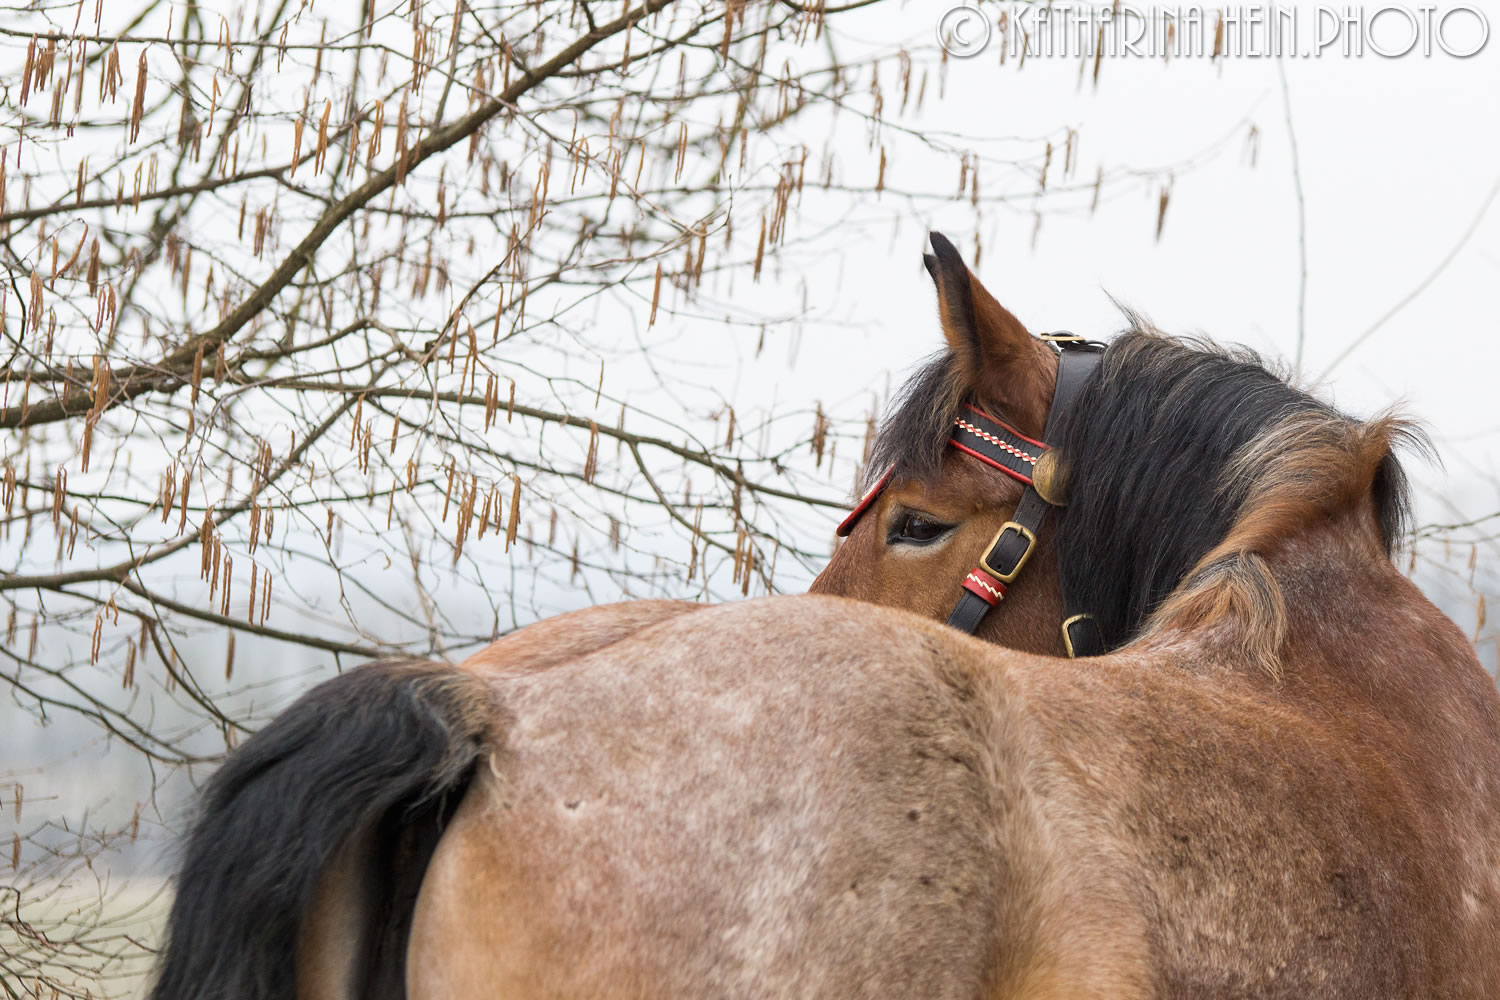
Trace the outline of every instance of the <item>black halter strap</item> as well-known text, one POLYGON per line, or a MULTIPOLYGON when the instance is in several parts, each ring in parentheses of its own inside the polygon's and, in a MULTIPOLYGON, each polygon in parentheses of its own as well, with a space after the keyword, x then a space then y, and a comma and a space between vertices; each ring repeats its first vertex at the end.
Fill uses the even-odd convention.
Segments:
MULTIPOLYGON (((950 443, 1027 485, 1011 519, 998 530, 977 565, 963 580, 963 592, 946 623, 973 635, 990 609, 1000 602, 1029 559, 1049 510, 1060 498, 1052 494, 1050 502, 1043 492, 1056 486, 1046 482, 1039 491, 1037 480, 1045 478, 1038 470, 1039 461, 1045 470, 1050 446, 1024 436, 973 407, 967 407, 956 420, 950 443)), ((1066 412, 1098 360, 1104 346, 1070 334, 1060 333, 1042 337, 1059 350, 1057 380, 1043 435, 1048 441, 1056 436, 1061 413, 1066 412)), ((1062 633, 1068 656, 1100 655, 1105 649, 1095 620, 1088 614, 1075 614, 1063 622, 1062 633)))
MULTIPOLYGON (((973 635, 990 609, 999 603, 1030 557, 1049 509, 1064 502, 1059 494, 1057 460, 1046 443, 1027 437, 973 405, 964 406, 955 420, 949 441, 952 446, 996 468, 1026 485, 1023 495, 1010 519, 999 529, 976 566, 962 581, 963 592, 946 623, 973 635)), ((1058 376, 1043 435, 1045 440, 1056 436, 1061 414, 1068 410, 1106 346, 1066 332, 1041 336, 1058 351, 1058 376)), ((1101 634, 1091 613, 1073 614, 1062 623, 1063 643, 1070 657, 1101 655, 1105 650, 1101 634)), ((863 497, 835 532, 844 538, 891 481, 893 470, 887 472, 863 497)))

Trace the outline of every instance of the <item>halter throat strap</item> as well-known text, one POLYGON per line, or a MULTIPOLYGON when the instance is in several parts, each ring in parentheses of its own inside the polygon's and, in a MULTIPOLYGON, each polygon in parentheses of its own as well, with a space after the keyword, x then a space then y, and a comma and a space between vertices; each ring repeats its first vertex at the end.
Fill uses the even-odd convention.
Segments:
MULTIPOLYGON (((1025 484, 1023 495, 1012 516, 994 535, 977 565, 965 576, 960 597, 946 623, 973 635, 988 612, 1002 600, 1033 552, 1052 503, 1038 489, 1039 463, 1045 469, 1050 446, 1030 438, 970 405, 957 416, 949 444, 1025 484)), ((1058 432, 1060 421, 1098 361, 1104 346, 1073 335, 1060 333, 1044 336, 1058 351, 1058 377, 1042 437, 1052 441, 1058 432)), ((1070 657, 1098 655, 1104 652, 1102 637, 1092 614, 1071 614, 1062 624, 1063 643, 1070 657)))

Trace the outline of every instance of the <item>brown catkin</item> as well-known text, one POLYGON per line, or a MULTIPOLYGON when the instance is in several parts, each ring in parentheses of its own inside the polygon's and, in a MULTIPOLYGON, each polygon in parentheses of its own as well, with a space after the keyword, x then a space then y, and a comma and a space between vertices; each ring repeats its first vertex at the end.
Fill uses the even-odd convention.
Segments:
POLYGON ((658 260, 656 268, 653 289, 650 314, 648 321, 648 327, 653 326, 656 318, 659 303, 663 271, 661 263, 658 260))
POLYGON ((180 516, 177 534, 181 534, 185 529, 187 517, 191 480, 191 469, 184 469, 180 492, 180 516))
POLYGON ((516 539, 519 521, 519 512, 521 493, 521 482, 518 475, 513 475, 513 487, 505 535, 505 551, 508 551, 511 545, 516 539))
POLYGON ((583 474, 584 482, 592 484, 597 473, 599 434, 597 423, 590 419, 589 426, 590 433, 583 474))
POLYGON ((758 282, 762 271, 767 232, 767 220, 763 213, 761 220, 761 227, 754 261, 753 280, 758 282))
POLYGON ((137 141, 139 135, 144 108, 147 67, 146 52, 143 48, 139 58, 136 88, 128 123, 129 142, 133 143, 137 141))
POLYGON ((223 559, 224 567, 224 588, 222 597, 221 614, 227 617, 230 609, 232 578, 232 556, 226 554, 223 559))

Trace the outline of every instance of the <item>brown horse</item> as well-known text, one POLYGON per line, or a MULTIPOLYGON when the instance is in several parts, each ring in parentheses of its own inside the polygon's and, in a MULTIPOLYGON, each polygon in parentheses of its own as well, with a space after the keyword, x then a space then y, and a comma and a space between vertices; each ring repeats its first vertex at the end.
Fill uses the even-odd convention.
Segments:
POLYGON ((881 433, 875 468, 890 470, 815 588, 829 594, 712 607, 663 602, 590 609, 521 630, 460 665, 376 663, 319 686, 244 745, 212 779, 186 850, 154 998, 551 997, 1500 997, 1500 699, 1460 633, 1389 562, 1406 503, 1391 419, 1357 424, 1285 384, 1253 359, 1135 329, 1116 339, 1049 430, 1058 359, 987 294, 939 237, 934 271, 949 351, 920 373, 881 433), (985 547, 1024 504, 1021 479, 947 445, 970 404, 1055 453, 1054 511, 1020 579, 971 637, 941 624, 985 547), (1087 614, 1106 655, 1065 659, 1059 621, 1087 614))

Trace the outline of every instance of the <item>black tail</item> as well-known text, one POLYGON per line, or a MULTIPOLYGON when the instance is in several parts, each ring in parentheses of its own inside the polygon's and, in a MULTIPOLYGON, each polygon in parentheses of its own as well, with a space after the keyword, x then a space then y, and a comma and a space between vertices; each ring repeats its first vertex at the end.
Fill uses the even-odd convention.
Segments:
POLYGON ((404 947, 416 890, 441 830, 461 796, 483 747, 489 704, 483 684, 470 675, 435 663, 376 662, 335 678, 310 691, 235 752, 209 782, 186 846, 151 1000, 285 1000, 296 996, 296 941, 320 877, 337 850, 357 835, 366 838, 360 874, 370 906, 358 929, 361 974, 353 995, 403 995, 404 947))

